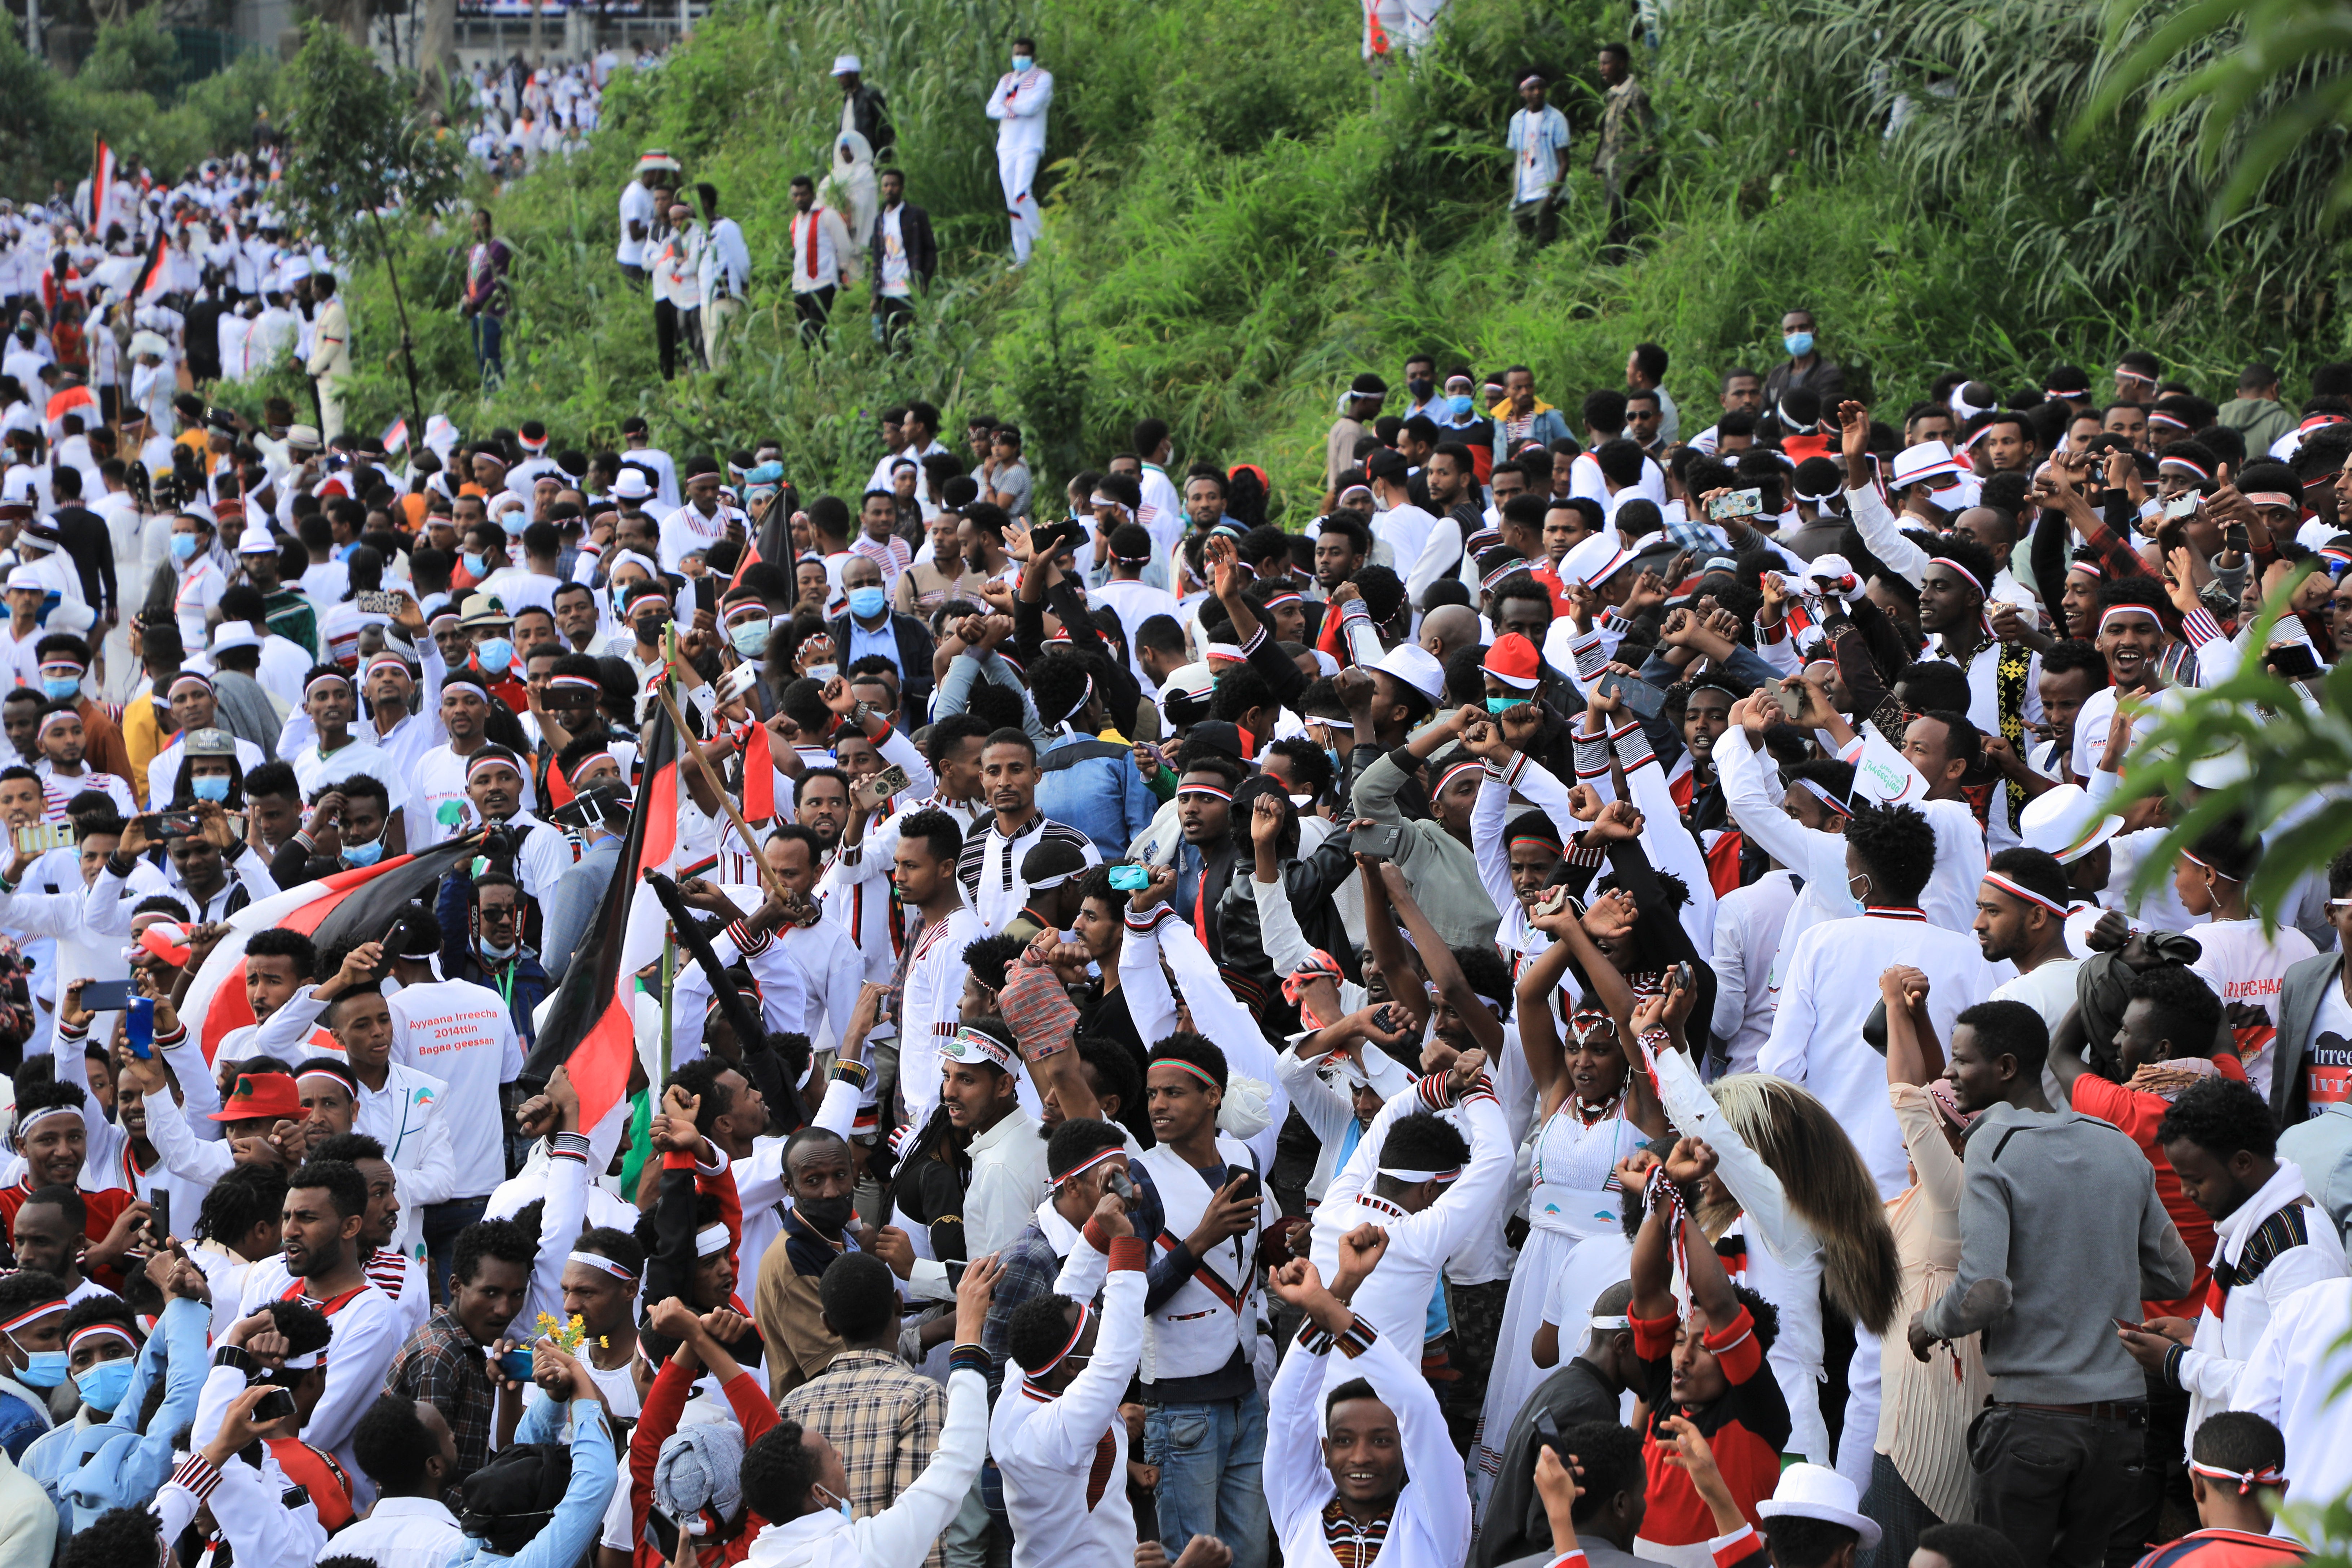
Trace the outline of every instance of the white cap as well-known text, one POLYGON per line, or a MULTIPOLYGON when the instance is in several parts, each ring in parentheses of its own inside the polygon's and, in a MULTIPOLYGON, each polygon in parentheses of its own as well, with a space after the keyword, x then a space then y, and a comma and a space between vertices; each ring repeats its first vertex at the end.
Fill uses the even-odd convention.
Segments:
POLYGON ((1561 562, 1561 575, 1597 587, 1633 559, 1633 554, 1623 547, 1620 535, 1613 527, 1605 527, 1573 547, 1561 562))
POLYGON ((1948 446, 1941 440, 1930 440, 1905 448, 1895 459, 1889 487, 1897 489, 1943 475, 1959 475, 1967 471, 1966 466, 1955 458, 1948 446))
POLYGON ((262 646, 263 639, 254 632, 248 623, 225 621, 215 626, 210 646, 213 652, 216 654, 228 648, 262 646))
POLYGON ((624 467, 613 484, 611 493, 618 499, 643 500, 651 498, 655 493, 655 488, 640 468, 624 467))
POLYGON ((267 526, 255 525, 246 528, 240 535, 236 553, 240 555, 276 555, 282 546, 267 526))
POLYGON ((2114 814, 2098 815, 2083 786, 2069 784, 2056 785, 2026 803, 2020 818, 2021 845, 2050 853, 2062 864, 2071 864, 2090 853, 2121 829, 2125 819, 2114 814))
POLYGON ((1880 1524, 1859 1512, 1857 1489, 1853 1481, 1835 1470, 1808 1462, 1790 1466, 1781 1472, 1772 1498, 1756 1505, 1759 1515, 1767 1519, 1786 1516, 1808 1517, 1840 1525, 1858 1531, 1863 1550, 1875 1549, 1883 1534, 1880 1524))
POLYGON ((49 587, 31 568, 20 565, 9 572, 2 592, 30 591, 46 594, 49 587))
POLYGON ((862 74, 863 68, 860 58, 854 54, 843 54, 836 57, 833 65, 831 74, 835 77, 850 74, 862 74))
POLYGON ((1402 643, 1389 650, 1373 668, 1420 692, 1433 704, 1442 702, 1444 687, 1444 672, 1437 658, 1427 650, 1413 643, 1402 643))

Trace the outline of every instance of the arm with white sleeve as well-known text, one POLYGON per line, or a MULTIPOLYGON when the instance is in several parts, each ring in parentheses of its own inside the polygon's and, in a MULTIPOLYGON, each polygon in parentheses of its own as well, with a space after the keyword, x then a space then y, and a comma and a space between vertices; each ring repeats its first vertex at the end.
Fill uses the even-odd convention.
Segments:
POLYGON ((1139 1363, 1144 1331, 1148 1242, 1137 1236, 1121 1236, 1111 1241, 1095 1352, 1085 1369, 1055 1398, 1032 1414, 1018 1434, 1019 1453, 1000 1456, 1079 1476, 1092 1461, 1098 1441, 1118 1415, 1118 1405, 1139 1363))
POLYGON ((1850 517, 1872 554, 1891 570, 1897 572, 1916 589, 1923 582, 1928 553, 1903 535, 1899 521, 1887 506, 1874 482, 1847 489, 1850 517))
POLYGON ((1695 945, 1706 952, 1712 949, 1716 896, 1709 868, 1703 850, 1682 823, 1681 813, 1648 739, 1638 723, 1629 723, 1611 735, 1624 776, 1628 796, 1643 816, 1641 842, 1656 869, 1680 877, 1689 891, 1689 900, 1678 913, 1695 945))
POLYGON ((959 1344, 950 1355, 946 1416, 930 1459, 919 1479, 881 1512, 853 1521, 850 1530, 860 1568, 918 1568, 961 1507, 985 1459, 989 1411, 984 1353, 977 1345, 959 1344))
MULTIPOLYGON (((1263 1169, 1271 1169, 1280 1129, 1286 1118, 1290 1100, 1282 1082, 1278 1059, 1250 1012, 1234 996, 1215 963, 1190 925, 1180 919, 1157 924, 1151 934, 1191 1008, 1196 1030, 1223 1051, 1231 1076, 1263 1084, 1269 1098, 1265 1128, 1242 1141, 1255 1149, 1263 1169)), ((1225 1095, 1228 1106, 1237 1103, 1239 1084, 1229 1080, 1225 1095)), ((1121 957, 1121 987, 1128 984, 1125 948, 1134 942, 1130 933, 1121 957)), ((1141 1038, 1159 1039, 1162 1035, 1142 1034, 1141 1038)))
POLYGON ((1139 910, 1131 909, 1125 914, 1126 931, 1118 961, 1119 989, 1125 998, 1138 1038, 1157 1041, 1176 1031, 1177 1008, 1160 963, 1160 929, 1169 924, 1182 926, 1181 918, 1163 902, 1139 910))

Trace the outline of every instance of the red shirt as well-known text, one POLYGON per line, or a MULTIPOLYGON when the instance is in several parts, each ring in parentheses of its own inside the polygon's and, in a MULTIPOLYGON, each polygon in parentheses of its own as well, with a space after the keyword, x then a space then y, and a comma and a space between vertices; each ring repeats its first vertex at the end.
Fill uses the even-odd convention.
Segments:
MULTIPOLYGON (((700 1372, 688 1370, 673 1360, 665 1360, 646 1394, 631 1437, 628 1458, 635 1568, 659 1568, 667 1561, 646 1539, 647 1514, 652 1504, 654 1474, 662 1443, 674 1432, 700 1372)), ((721 1388, 741 1428, 746 1447, 781 1421, 777 1409, 755 1378, 740 1372, 721 1388)), ((767 1521, 748 1511, 741 1531, 715 1552, 698 1553, 698 1563, 730 1564, 741 1562, 767 1521)))
MULTIPOLYGON (((2206 1301, 2215 1238, 2211 1219, 2185 1195, 2179 1180, 2156 1141, 2157 1131, 2171 1103, 2158 1094, 2130 1089, 2090 1073, 2076 1079, 2072 1091, 2074 1110, 2110 1122, 2131 1136, 2151 1163, 2158 1194, 2197 1265, 2189 1295, 2177 1301, 2143 1301, 2146 1315, 2196 1319, 2206 1301)), ((2235 1058, 2224 1056, 2214 1058, 2221 1075, 2243 1081, 2243 1069, 2235 1058)))
MULTIPOLYGON (((85 1236, 94 1244, 104 1240, 121 1214, 136 1198, 136 1194, 121 1189, 80 1193, 86 1211, 85 1236)), ((0 1191, 0 1220, 5 1222, 12 1247, 14 1239, 14 1224, 18 1212, 32 1194, 30 1175, 0 1191)), ((84 1268, 88 1278, 110 1289, 119 1289, 123 1282, 121 1274, 113 1268, 84 1268)))
POLYGON ((2310 1551, 2291 1539, 2225 1529, 2201 1529, 2172 1542, 2157 1547, 2139 1562, 2138 1568, 2283 1568, 2309 1560, 2310 1551))
POLYGON ((1631 1319, 1643 1394, 1652 1415, 1643 1437, 1648 1509, 1641 1531, 1643 1538, 1666 1546, 1706 1542, 1717 1533, 1710 1510, 1699 1497, 1686 1472, 1666 1460, 1661 1423, 1675 1415, 1685 1415, 1707 1437, 1727 1483, 1749 1523, 1758 1522, 1757 1504, 1772 1497, 1780 1474, 1780 1450, 1790 1438, 1790 1420, 1777 1379, 1769 1373, 1751 1315, 1743 1305, 1735 1320, 1722 1331, 1706 1332, 1702 1342, 1714 1352, 1729 1385, 1723 1395, 1702 1407, 1683 1408, 1673 1398, 1671 1378, 1677 1318, 1631 1319))

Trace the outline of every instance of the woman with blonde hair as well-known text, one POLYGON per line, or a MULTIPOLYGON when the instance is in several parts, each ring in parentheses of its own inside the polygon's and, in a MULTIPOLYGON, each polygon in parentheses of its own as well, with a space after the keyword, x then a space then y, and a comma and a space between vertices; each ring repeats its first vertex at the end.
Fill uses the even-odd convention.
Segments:
MULTIPOLYGON (((1909 1156, 1915 1184, 1885 1205, 1901 1256, 1902 1315, 1906 1320, 1942 1298, 1957 1276, 1962 1246, 1958 1209, 1965 1177, 1960 1137, 1975 1114, 1962 1111, 1942 1074, 1943 1052, 1925 1006, 1930 981, 1917 969, 1894 966, 1879 978, 1886 1016, 1886 1068, 1890 1098, 1909 1156)), ((1882 1361, 1882 1412, 1870 1483, 1864 1492, 1863 1511, 1883 1527, 1882 1552, 1909 1554, 1920 1531, 1938 1523, 1974 1522, 1973 1477, 1968 1455, 1967 1427, 1990 1391, 1978 1334, 1935 1345, 1924 1363, 1913 1355, 1906 1340, 1888 1340, 1882 1361)))
POLYGON ((1710 1237, 1721 1237, 1737 1225, 1747 1244, 1745 1279, 1780 1311, 1780 1334, 1767 1355, 1786 1398, 1791 1421, 1790 1449, 1816 1464, 1832 1464, 1832 1447, 1818 1393, 1824 1368, 1822 1300, 1854 1323, 1856 1342, 1836 1468, 1861 1489, 1868 1485, 1878 1424, 1881 1337, 1895 1319, 1899 1295, 1899 1259, 1893 1232, 1872 1175, 1853 1142, 1822 1102, 1793 1082, 1760 1074, 1732 1075, 1706 1087, 1685 1053, 1670 1049, 1663 1029, 1647 1028, 1639 1042, 1654 1067, 1665 1112, 1678 1132, 1706 1141, 1719 1157, 1697 1217, 1710 1237))

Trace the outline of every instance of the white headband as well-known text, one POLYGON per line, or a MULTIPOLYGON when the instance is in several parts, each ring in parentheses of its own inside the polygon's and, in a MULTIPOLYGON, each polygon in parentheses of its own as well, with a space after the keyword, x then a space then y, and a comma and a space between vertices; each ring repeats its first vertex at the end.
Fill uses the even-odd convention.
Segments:
POLYGON ((715 1224, 697 1233, 694 1240, 697 1258, 706 1258, 726 1250, 730 1243, 730 1235, 724 1224, 715 1224))
MULTIPOLYGON (((568 1255, 568 1261, 578 1263, 619 1279, 634 1283, 637 1277, 608 1257, 572 1249, 568 1255)), ((724 1238, 724 1226, 713 1226, 715 1230, 724 1238)))

